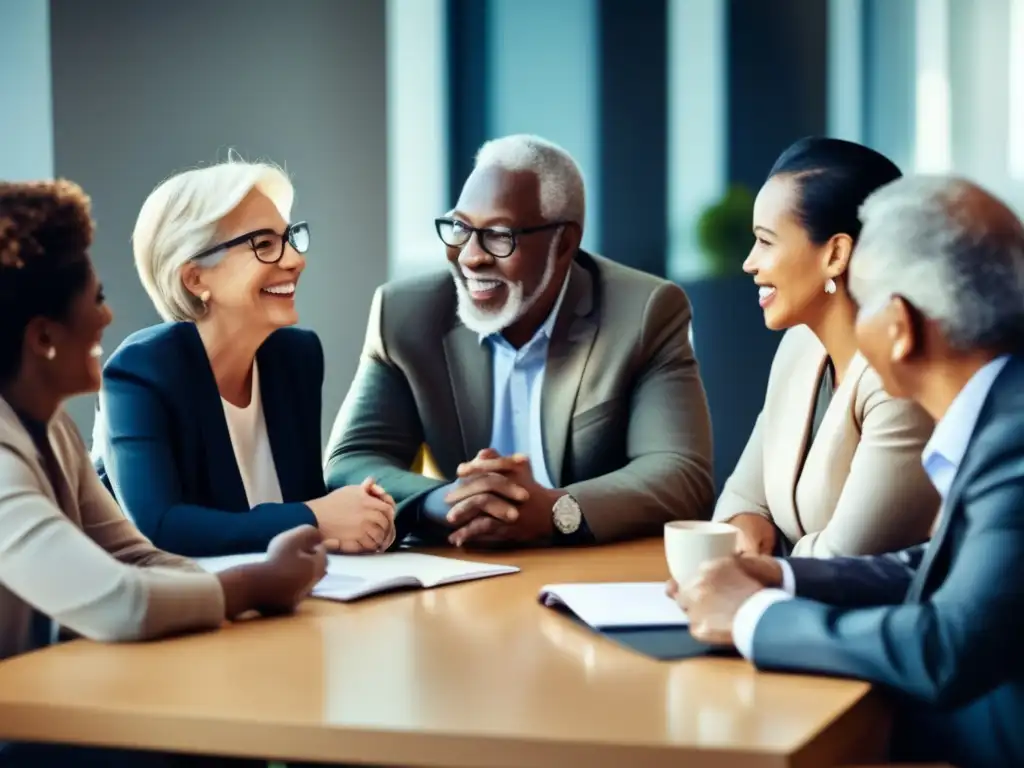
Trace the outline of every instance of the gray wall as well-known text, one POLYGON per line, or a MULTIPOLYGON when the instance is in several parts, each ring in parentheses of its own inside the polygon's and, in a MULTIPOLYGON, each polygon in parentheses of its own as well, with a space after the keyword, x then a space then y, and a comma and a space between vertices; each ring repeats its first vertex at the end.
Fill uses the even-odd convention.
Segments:
MULTIPOLYGON (((302 325, 318 331, 328 359, 324 394, 324 438, 356 369, 372 290, 387 278, 386 214, 385 4, 379 0, 178 0, 170 4, 130 0, 50 0, 55 162, 56 174, 78 181, 92 197, 98 228, 93 255, 116 316, 103 344, 109 353, 131 332, 159 320, 137 279, 129 238, 142 200, 159 181, 177 170, 225 159, 231 147, 250 159, 269 158, 287 167, 297 188, 294 216, 310 221, 314 240, 297 298, 302 325)), ((95 398, 82 399, 69 406, 86 435, 91 429, 95 398)))

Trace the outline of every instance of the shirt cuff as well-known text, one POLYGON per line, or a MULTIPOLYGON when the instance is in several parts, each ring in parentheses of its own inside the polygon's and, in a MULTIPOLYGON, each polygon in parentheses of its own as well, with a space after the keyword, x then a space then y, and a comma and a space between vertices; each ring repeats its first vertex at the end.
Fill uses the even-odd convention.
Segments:
POLYGON ((780 589, 763 589, 750 597, 741 605, 734 618, 732 629, 733 641, 736 648, 743 657, 748 660, 753 660, 753 644, 756 627, 764 613, 769 607, 777 602, 792 599, 793 595, 780 589))
POLYGON ((782 572, 782 580, 781 589, 792 596, 796 596, 796 591, 795 576, 792 568, 789 562, 783 558, 775 558, 782 572))
POLYGON ((422 505, 423 512, 431 519, 437 521, 443 521, 449 510, 449 506, 445 500, 446 495, 451 491, 456 483, 450 483, 445 485, 438 487, 428 493, 424 498, 422 505))

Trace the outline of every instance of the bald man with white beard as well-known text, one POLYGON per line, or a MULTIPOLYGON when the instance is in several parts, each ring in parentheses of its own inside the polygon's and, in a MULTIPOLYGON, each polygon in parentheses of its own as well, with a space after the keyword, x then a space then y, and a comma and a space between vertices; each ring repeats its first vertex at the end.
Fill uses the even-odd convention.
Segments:
POLYGON ((513 135, 484 144, 454 209, 435 221, 449 269, 384 285, 374 296, 359 370, 336 420, 326 455, 327 486, 334 489, 372 475, 397 501, 398 542, 406 536, 462 547, 560 545, 599 543, 656 534, 669 519, 708 519, 714 500, 709 408, 689 338, 691 309, 684 290, 672 283, 580 250, 585 214, 584 184, 577 164, 564 149, 535 136, 513 135), (445 480, 428 477, 412 469, 424 446, 445 480))

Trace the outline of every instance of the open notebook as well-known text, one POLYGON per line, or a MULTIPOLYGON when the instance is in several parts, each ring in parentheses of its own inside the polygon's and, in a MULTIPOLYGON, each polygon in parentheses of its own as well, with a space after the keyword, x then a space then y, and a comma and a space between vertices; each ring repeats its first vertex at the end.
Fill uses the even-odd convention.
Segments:
POLYGON ((665 582, 632 582, 628 583, 585 583, 549 585, 541 588, 540 599, 545 606, 566 609, 595 630, 683 627, 688 625, 688 619, 677 603, 665 594, 665 582))
MULTIPOLYGON (((329 555, 328 573, 313 589, 312 596, 339 601, 350 601, 373 594, 403 588, 428 588, 460 582, 515 573, 519 571, 518 567, 468 561, 410 552, 395 552, 371 555, 329 555)), ((262 561, 266 555, 260 553, 195 559, 206 571, 215 572, 237 565, 262 561)))

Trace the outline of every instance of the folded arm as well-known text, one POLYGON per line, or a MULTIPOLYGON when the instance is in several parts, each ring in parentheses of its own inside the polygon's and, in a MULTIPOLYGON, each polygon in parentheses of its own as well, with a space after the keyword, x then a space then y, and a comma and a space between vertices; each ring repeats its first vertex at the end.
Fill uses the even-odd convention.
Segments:
POLYGON ((712 509, 714 491, 711 469, 710 415, 696 360, 689 339, 691 312, 687 297, 676 285, 663 285, 652 294, 645 312, 641 345, 647 354, 647 362, 632 393, 626 440, 628 463, 621 469, 593 479, 566 486, 565 490, 577 499, 596 542, 601 542, 656 533, 665 522, 675 519, 707 519, 712 509))
POLYGON ((941 586, 923 603, 873 608, 848 609, 803 599, 782 601, 767 608, 754 632, 753 658, 758 667, 851 676, 882 684, 936 706, 958 707, 989 691, 1006 679, 1024 674, 1024 660, 1018 654, 1006 653, 1008 638, 1015 637, 1024 607, 1024 590, 1020 590, 1021 564, 1024 560, 1024 521, 1019 512, 1024 506, 1024 478, 1003 478, 985 483, 985 488, 964 503, 964 511, 972 523, 941 586))
MULTIPOLYGON (((98 641, 124 641, 148 639, 182 631, 215 628, 223 622, 225 615, 223 592, 216 576, 174 568, 137 568, 115 559, 97 541, 75 526, 40 488, 30 467, 19 457, 6 451, 0 454, 0 474, 6 481, 0 489, 0 582, 20 598, 75 633, 98 641)), ((110 541, 138 548, 134 554, 140 554, 144 546, 141 542, 128 543, 131 537, 116 522, 110 529, 95 528, 91 533, 113 534, 110 541)))
POLYGON ((276 534, 303 524, 317 525, 312 511, 304 503, 275 503, 258 505, 247 512, 224 511, 187 502, 172 446, 173 435, 169 408, 151 384, 109 363, 105 371, 101 412, 106 421, 106 444, 103 456, 105 468, 117 499, 139 528, 156 546, 186 556, 195 557, 263 551, 276 534))

